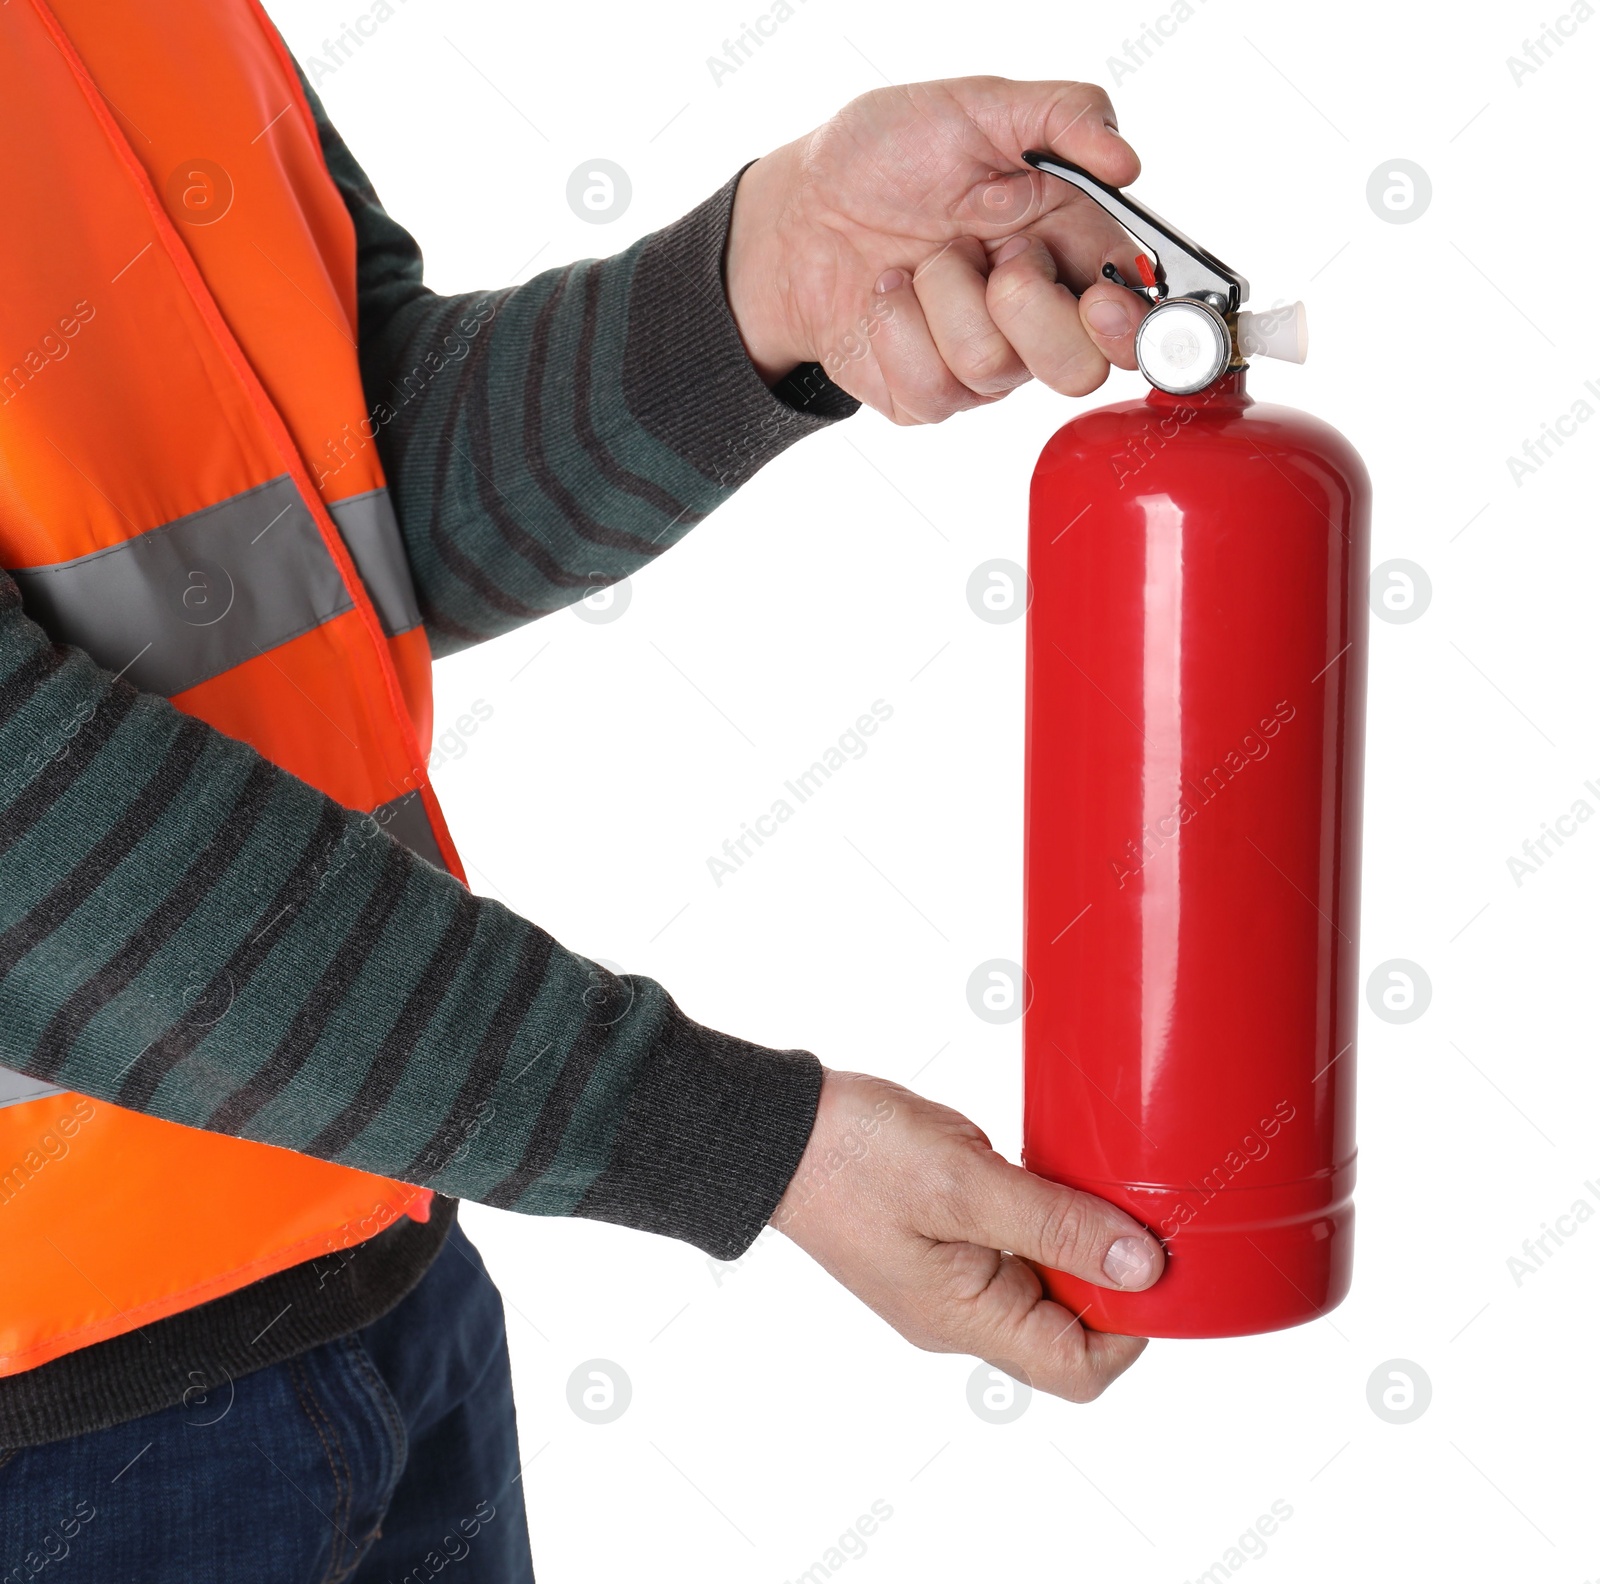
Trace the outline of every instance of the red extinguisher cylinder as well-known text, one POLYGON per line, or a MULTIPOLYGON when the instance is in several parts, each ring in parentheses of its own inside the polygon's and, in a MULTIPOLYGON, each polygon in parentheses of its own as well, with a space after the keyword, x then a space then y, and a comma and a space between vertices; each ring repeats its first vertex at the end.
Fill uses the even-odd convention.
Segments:
POLYGON ((1030 1170, 1113 1201, 1160 1235, 1169 1254, 1164 1275, 1148 1292, 1123 1293, 1046 1270, 1046 1290, 1097 1330, 1143 1336, 1214 1337, 1274 1330, 1326 1314, 1347 1294, 1352 1272, 1358 904, 1370 489, 1364 466, 1344 437, 1314 417, 1252 400, 1237 368, 1192 396, 1161 391, 1074 417, 1046 445, 1033 476, 1030 514, 1025 865, 1026 970, 1024 1160, 1030 1170))

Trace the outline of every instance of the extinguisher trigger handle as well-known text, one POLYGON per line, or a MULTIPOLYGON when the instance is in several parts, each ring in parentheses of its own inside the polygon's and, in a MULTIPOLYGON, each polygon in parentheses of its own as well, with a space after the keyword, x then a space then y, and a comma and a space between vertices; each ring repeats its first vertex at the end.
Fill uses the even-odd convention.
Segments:
POLYGON ((1149 280, 1137 284, 1127 281, 1110 264, 1104 267, 1106 277, 1159 303, 1173 297, 1198 298, 1225 315, 1236 311, 1249 295, 1248 281, 1175 227, 1122 190, 1105 183, 1082 168, 1046 150, 1026 150, 1022 157, 1030 167, 1068 182, 1099 205, 1144 246, 1153 261, 1149 280))

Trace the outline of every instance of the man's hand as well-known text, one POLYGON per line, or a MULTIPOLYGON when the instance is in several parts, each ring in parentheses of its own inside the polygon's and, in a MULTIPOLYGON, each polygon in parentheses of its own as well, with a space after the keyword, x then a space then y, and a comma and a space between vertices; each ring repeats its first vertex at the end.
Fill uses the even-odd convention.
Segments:
POLYGON ((931 1351, 974 1353, 1037 1388, 1079 1402, 1091 1400, 1136 1360, 1146 1341, 1088 1331, 1069 1311, 1045 1298, 1030 1260, 1112 1289, 1143 1290, 1162 1274, 1164 1256, 1160 1243, 1133 1219, 1104 1201, 1034 1176, 997 1155, 980 1129, 959 1114, 882 1079, 828 1070, 812 1137, 772 1222, 915 1345, 931 1351))
POLYGON ((899 423, 937 422, 955 412, 994 401, 1033 376, 1066 395, 1083 395, 1102 384, 1111 363, 1133 368, 1133 335, 1147 305, 1101 276, 1102 264, 1114 261, 1125 279, 1134 279, 1137 245, 1092 201, 1069 184, 1033 171, 1019 157, 1028 148, 1045 147, 1116 186, 1139 175, 1138 156, 1118 132, 1109 99, 1094 85, 978 77, 878 90, 853 101, 822 127, 759 160, 746 171, 737 190, 726 261, 728 299, 747 350, 764 379, 773 384, 798 364, 818 361, 837 384, 899 423))

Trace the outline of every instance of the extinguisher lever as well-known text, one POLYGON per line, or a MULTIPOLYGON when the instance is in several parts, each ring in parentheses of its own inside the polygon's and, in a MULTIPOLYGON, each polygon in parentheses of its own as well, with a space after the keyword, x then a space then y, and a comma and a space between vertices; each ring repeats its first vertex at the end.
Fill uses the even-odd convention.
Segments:
MULTIPOLYGON (((1071 183, 1103 208, 1147 249, 1156 264, 1156 281, 1148 289, 1158 303, 1173 297, 1199 299, 1223 314, 1234 313, 1249 296, 1249 282, 1137 200, 1046 150, 1027 150, 1022 157, 1031 167, 1071 183)), ((1119 283, 1138 291, 1142 289, 1115 276, 1119 283)))

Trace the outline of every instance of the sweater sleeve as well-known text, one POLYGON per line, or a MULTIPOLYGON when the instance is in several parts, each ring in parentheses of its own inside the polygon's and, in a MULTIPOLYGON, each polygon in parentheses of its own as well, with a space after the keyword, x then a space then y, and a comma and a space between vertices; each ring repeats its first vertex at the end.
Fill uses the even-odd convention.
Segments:
POLYGON ((371 418, 433 651, 446 655, 567 605, 646 566, 791 443, 855 412, 860 405, 809 364, 774 393, 748 359, 727 302, 722 265, 739 173, 682 219, 606 259, 584 260, 548 270, 519 286, 446 297, 425 288, 419 245, 388 215, 302 75, 328 166, 351 214, 356 231, 360 355, 371 418))
POLYGON ((263 1141, 509 1209, 593 1217, 684 1239, 724 1259, 744 1249, 771 1214, 800 1157, 814 1117, 821 1067, 808 1053, 768 1050, 693 1023, 652 979, 613 975, 411 853, 369 817, 345 809, 239 742, 110 676, 77 650, 55 646, 24 611, 15 582, 0 572, 0 1063, 30 1077, 181 1123, 263 1141))

